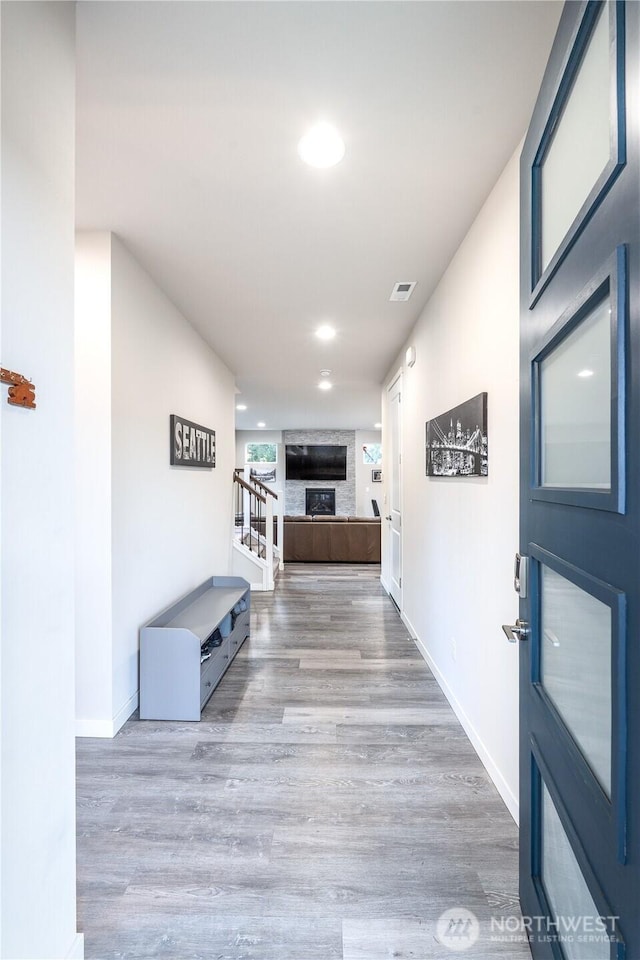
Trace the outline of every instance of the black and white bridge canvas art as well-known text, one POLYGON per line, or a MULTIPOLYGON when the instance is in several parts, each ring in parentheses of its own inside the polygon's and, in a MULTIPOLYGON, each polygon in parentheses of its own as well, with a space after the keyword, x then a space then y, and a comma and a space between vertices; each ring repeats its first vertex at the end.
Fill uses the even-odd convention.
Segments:
POLYGON ((488 475, 487 417, 487 393, 483 392, 426 423, 426 476, 431 477, 471 477, 488 475))

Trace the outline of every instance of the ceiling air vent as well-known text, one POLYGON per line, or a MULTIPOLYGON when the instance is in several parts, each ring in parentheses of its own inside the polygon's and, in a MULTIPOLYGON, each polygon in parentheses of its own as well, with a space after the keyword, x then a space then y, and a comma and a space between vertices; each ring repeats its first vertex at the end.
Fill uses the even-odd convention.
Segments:
POLYGON ((390 298, 390 301, 408 301, 416 285, 417 281, 412 282, 399 282, 394 285, 390 298))

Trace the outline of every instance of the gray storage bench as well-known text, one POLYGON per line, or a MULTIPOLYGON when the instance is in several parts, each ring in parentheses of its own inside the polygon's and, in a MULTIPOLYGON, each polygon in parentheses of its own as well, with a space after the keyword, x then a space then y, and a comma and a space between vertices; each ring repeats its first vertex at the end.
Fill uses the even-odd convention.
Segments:
POLYGON ((244 641, 250 634, 250 584, 241 577, 212 577, 180 599, 140 629, 140 719, 167 720, 200 720, 201 711, 244 641))

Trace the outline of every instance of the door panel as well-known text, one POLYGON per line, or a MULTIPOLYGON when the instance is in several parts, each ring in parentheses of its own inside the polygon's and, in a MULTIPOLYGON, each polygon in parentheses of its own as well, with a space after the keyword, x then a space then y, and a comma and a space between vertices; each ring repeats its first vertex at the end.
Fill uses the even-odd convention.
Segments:
POLYGON ((606 8, 600 8, 588 40, 572 86, 540 164, 541 266, 543 270, 549 265, 610 159, 609 45, 609 27, 606 8))
POLYGON ((529 207, 527 221, 531 242, 527 244, 529 262, 525 284, 531 292, 531 304, 535 302, 584 229, 624 167, 627 159, 626 114, 627 85, 626 64, 626 4, 621 0, 578 0, 565 5, 574 10, 562 20, 529 133, 535 128, 535 141, 527 138, 529 207), (608 145, 605 140, 608 127, 608 145))
POLYGON ((640 380, 640 171, 638 134, 640 3, 567 2, 524 147, 521 162, 521 497, 520 553, 530 558, 529 591, 520 601, 520 617, 530 625, 520 648, 521 813, 520 886, 524 917, 563 921, 551 930, 532 925, 532 951, 536 960, 635 960, 640 957, 640 693, 640 576, 640 380), (600 917, 613 917, 598 930, 588 929, 600 917))
MULTIPOLYGON (((625 504, 625 442, 628 295, 627 248, 622 243, 572 300, 559 318, 535 344, 531 370, 534 437, 531 496, 535 499, 623 512, 625 504)), ((533 318, 544 308, 542 301, 529 317, 533 318)), ((563 279, 559 276, 553 282, 554 287, 563 279)))
POLYGON ((545 487, 611 489, 611 383, 610 302, 608 296, 596 303, 576 327, 540 360, 539 378, 541 439, 539 452, 541 485, 545 487))
MULTIPOLYGON (((541 832, 541 879, 552 919, 559 927, 564 918, 575 917, 589 918, 591 928, 596 929, 600 914, 581 870, 548 789, 542 785, 541 832)), ((581 940, 575 941, 567 937, 563 947, 567 960, 600 960, 603 956, 602 943, 590 941, 586 932, 581 940)))
POLYGON ((390 593, 398 608, 402 609, 402 539, 401 474, 402 467, 401 456, 401 410, 402 378, 400 374, 389 389, 388 396, 389 424, 389 444, 388 459, 390 479, 388 490, 388 513, 386 518, 389 524, 390 593))
POLYGON ((611 678, 612 638, 612 614, 609 606, 545 565, 541 563, 540 592, 540 681, 543 689, 552 702, 569 733, 573 737, 607 794, 611 792, 612 685, 611 678))

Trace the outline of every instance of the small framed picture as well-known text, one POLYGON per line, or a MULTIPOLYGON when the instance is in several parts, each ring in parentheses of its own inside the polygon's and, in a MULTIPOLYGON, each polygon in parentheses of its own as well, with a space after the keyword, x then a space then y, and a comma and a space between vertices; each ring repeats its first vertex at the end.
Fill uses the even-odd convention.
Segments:
POLYGON ((262 483, 272 483, 276 481, 276 469, 274 465, 273 467, 260 465, 255 467, 251 465, 250 472, 250 477, 252 480, 256 480, 262 483))
POLYGON ((382 469, 372 469, 372 482, 379 483, 377 482, 382 482, 382 469))

